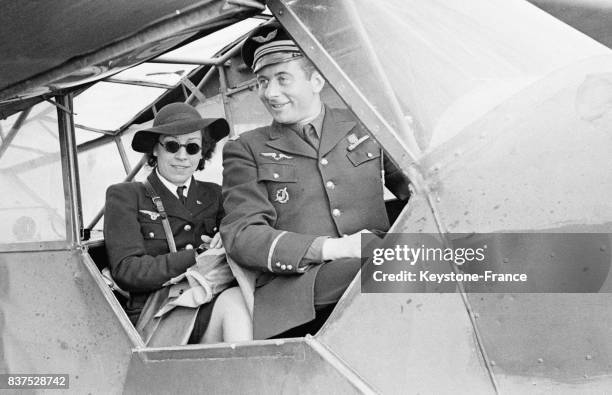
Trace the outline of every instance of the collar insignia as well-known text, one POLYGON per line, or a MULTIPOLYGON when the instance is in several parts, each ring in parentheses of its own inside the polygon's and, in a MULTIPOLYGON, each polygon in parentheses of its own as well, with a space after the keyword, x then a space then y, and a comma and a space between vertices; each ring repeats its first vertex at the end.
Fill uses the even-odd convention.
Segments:
POLYGON ((252 37, 253 40, 261 44, 264 43, 268 42, 275 38, 278 32, 276 29, 272 31, 266 36, 260 36, 252 37))
POLYGON ((347 149, 350 151, 352 151, 358 146, 369 138, 369 135, 365 135, 358 139, 357 138, 354 134, 350 134, 352 135, 348 136, 348 140, 350 144, 347 149), (353 139, 350 138, 353 137, 353 139))
POLYGON ((273 159, 277 161, 284 159, 291 159, 294 157, 286 155, 282 153, 270 152, 272 153, 260 153, 261 156, 268 157, 273 159))
POLYGON ((147 210, 138 210, 142 213, 149 216, 151 220, 155 221, 160 215, 159 213, 147 210))

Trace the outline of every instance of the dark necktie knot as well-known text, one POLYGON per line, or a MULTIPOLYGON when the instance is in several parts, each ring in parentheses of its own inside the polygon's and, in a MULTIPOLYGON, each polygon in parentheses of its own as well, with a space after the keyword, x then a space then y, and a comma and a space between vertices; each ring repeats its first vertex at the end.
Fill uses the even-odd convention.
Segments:
POLYGON ((309 124, 304 125, 302 129, 303 135, 304 140, 309 144, 316 150, 318 150, 319 146, 319 138, 313 125, 309 123, 309 124))
POLYGON ((186 186, 181 186, 177 187, 177 194, 179 199, 183 205, 186 203, 186 197, 184 192, 186 188, 186 186))

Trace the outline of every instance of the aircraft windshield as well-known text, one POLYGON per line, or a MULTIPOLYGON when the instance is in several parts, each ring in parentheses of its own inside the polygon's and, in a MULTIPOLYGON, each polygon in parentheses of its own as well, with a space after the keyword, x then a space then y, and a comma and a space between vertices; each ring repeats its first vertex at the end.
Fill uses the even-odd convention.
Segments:
MULTIPOLYGON (((529 4, 511 4, 501 1, 454 2, 389 0, 384 2, 344 0, 314 7, 308 2, 286 2, 287 6, 314 39, 319 42, 348 80, 343 82, 331 75, 325 76, 335 88, 341 90, 348 82, 353 84, 363 96, 396 130, 402 140, 408 143, 412 133, 422 152, 427 152, 447 141, 499 103, 500 98, 518 92, 539 78, 563 66, 570 60, 601 54, 603 49, 601 45, 580 35, 567 35, 568 27, 561 23, 551 23, 548 15, 529 4), (539 31, 537 38, 524 28, 525 24, 536 25, 545 21, 550 29, 539 31), (566 37, 560 44, 558 37, 566 37), (509 20, 522 22, 509 24, 509 20)), ((302 45, 317 66, 321 65, 321 56, 307 46, 302 45)), ((296 27, 288 26, 291 33, 296 34, 296 27)))

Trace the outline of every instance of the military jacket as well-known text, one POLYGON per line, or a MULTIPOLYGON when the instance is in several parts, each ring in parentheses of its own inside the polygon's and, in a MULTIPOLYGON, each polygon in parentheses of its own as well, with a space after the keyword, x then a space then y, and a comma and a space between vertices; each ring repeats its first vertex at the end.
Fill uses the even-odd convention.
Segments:
POLYGON ((148 192, 142 183, 132 182, 116 184, 109 187, 106 194, 104 229, 105 243, 112 275, 120 287, 129 292, 131 297, 128 303, 128 314, 139 314, 149 294, 171 278, 183 273, 187 268, 195 264, 195 250, 202 242, 201 235, 213 236, 217 232, 223 213, 220 186, 213 183, 203 182, 192 179, 185 206, 162 184, 154 170, 147 178, 162 200, 166 211, 178 252, 170 253, 160 216, 155 207, 148 192))
MULTIPOLYGON (((326 108, 318 152, 287 126, 276 124, 241 134, 237 140, 226 143, 223 154, 223 193, 226 216, 222 221, 221 232, 225 248, 229 255, 241 265, 277 276, 272 282, 277 285, 266 285, 256 291, 254 326, 256 338, 275 334, 273 327, 261 331, 261 326, 269 323, 258 322, 258 310, 262 314, 262 304, 269 304, 269 309, 278 309, 279 301, 293 299, 300 293, 311 300, 314 275, 311 270, 301 275, 304 279, 295 284, 300 262, 314 239, 319 236, 336 237, 365 229, 386 231, 390 228, 383 197, 383 174, 388 188, 403 200, 409 197, 407 180, 390 161, 385 160, 380 147, 348 111, 326 108), (293 283, 291 287, 281 283, 283 278, 293 283), (263 294, 274 300, 262 301, 263 294), (278 291, 286 295, 273 295, 278 291)), ((312 302, 307 315, 297 311, 281 313, 286 324, 279 330, 299 324, 314 314, 312 302), (287 316, 292 314, 303 315, 294 322, 287 316)), ((302 309, 295 303, 294 310, 302 309)))

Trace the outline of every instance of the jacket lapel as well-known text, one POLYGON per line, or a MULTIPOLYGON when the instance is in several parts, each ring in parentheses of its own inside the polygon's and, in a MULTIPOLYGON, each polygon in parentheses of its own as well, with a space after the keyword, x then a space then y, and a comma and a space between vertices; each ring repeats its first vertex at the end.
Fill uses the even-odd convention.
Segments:
POLYGON ((178 198, 167 189, 158 178, 155 170, 154 169, 147 178, 162 200, 166 213, 170 216, 179 217, 189 221, 193 218, 189 211, 178 199, 178 198))
POLYGON ((270 136, 270 140, 265 144, 268 146, 277 149, 281 151, 317 159, 317 154, 314 148, 307 143, 288 127, 273 123, 271 127, 270 136))
POLYGON ((209 195, 210 191, 192 177, 191 183, 186 202, 186 206, 189 211, 195 216, 214 202, 209 195))
POLYGON ((338 143, 344 137, 356 126, 356 122, 349 118, 344 117, 338 112, 331 109, 326 106, 325 111, 326 111, 323 123, 321 140, 319 150, 319 155, 324 156, 332 150, 338 143))

